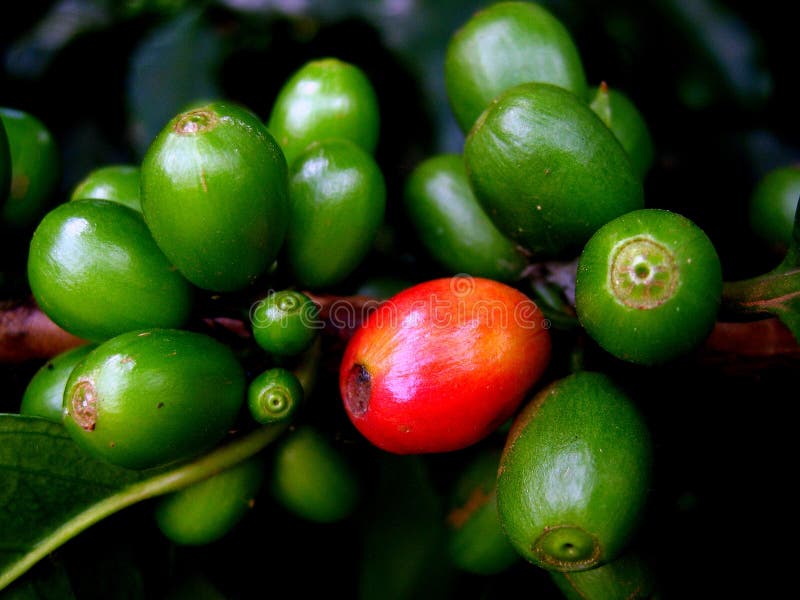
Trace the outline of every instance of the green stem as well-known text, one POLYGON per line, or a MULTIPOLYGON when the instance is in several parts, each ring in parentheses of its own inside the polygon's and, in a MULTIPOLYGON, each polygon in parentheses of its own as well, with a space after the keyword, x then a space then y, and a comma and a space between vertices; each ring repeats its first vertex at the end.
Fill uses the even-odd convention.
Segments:
POLYGON ((776 314, 776 310, 780 311, 784 309, 786 304, 800 300, 800 269, 796 268, 787 270, 779 269, 751 279, 725 283, 723 290, 723 309, 733 314, 748 315, 776 314))
POLYGON ((45 538, 42 542, 33 547, 31 551, 9 566, 0 576, 0 589, 4 588, 56 549, 92 525, 120 510, 141 501, 178 490, 198 482, 233 466, 257 453, 278 437, 286 429, 286 424, 265 426, 198 459, 175 469, 134 484, 119 492, 100 501, 79 513, 45 538))

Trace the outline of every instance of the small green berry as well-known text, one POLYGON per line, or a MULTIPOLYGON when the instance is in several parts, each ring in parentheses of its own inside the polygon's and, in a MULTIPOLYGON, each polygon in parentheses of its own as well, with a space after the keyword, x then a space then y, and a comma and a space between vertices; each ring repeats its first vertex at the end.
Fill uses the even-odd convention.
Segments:
POLYGON ((304 391, 299 380, 292 372, 282 368, 272 368, 261 374, 252 381, 248 390, 248 406, 251 414, 258 423, 263 424, 288 422, 296 412, 304 397, 304 391))
POLYGON ((299 354, 308 348, 316 337, 321 323, 317 318, 319 309, 316 304, 302 293, 291 290, 283 290, 271 294, 256 304, 251 313, 251 323, 255 340, 265 351, 277 356, 293 356, 299 354))

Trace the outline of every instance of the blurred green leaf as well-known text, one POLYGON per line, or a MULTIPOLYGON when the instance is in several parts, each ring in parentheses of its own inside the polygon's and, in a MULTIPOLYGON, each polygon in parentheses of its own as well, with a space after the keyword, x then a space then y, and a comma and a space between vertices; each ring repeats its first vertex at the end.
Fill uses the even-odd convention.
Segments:
POLYGON ((419 456, 399 456, 381 455, 375 495, 364 515, 363 556, 360 565, 359 597, 363 600, 435 599, 448 597, 448 591, 454 579, 454 572, 446 552, 446 534, 443 502, 432 485, 425 463, 419 456))
POLYGON ((11 586, 0 592, 0 600, 76 600, 66 569, 61 563, 45 563, 40 565, 24 578, 17 581, 11 586))
POLYGON ((694 108, 701 108, 721 99, 732 98, 742 107, 755 107, 766 101, 772 90, 772 78, 763 61, 761 42, 749 25, 734 12, 715 0, 663 0, 656 5, 686 39, 695 51, 690 67, 679 85, 679 91, 685 103, 694 108))
POLYGON ((132 143, 139 156, 143 155, 153 139, 169 120, 189 105, 198 101, 216 99, 222 95, 217 78, 227 47, 221 32, 210 25, 202 8, 193 8, 184 11, 154 29, 142 41, 131 57, 130 68, 127 84, 127 106, 129 117, 129 132, 132 143))

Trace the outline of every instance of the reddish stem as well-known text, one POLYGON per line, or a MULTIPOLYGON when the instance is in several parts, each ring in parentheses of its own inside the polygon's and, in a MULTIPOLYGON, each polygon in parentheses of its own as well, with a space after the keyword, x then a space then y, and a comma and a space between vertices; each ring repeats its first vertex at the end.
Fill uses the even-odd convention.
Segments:
MULTIPOLYGON (((699 355, 703 362, 724 364, 731 361, 762 364, 769 362, 797 364, 800 360, 800 348, 789 330, 776 317, 750 322, 718 322, 699 355)), ((28 360, 48 358, 85 342, 59 328, 33 302, 0 308, 0 363, 20 363, 28 360)), ((324 321, 326 333, 342 340, 348 340, 367 316, 380 305, 381 301, 373 297, 320 295, 303 292, 320 307, 319 317, 324 321)), ((220 329, 241 339, 250 338, 249 324, 239 319, 222 317, 202 319, 211 336, 220 329)))
POLYGON ((84 344, 85 341, 66 332, 54 323, 32 302, 0 307, 0 363, 20 363, 28 360, 48 358, 74 347, 84 344))
MULTIPOLYGON (((63 330, 50 320, 30 299, 26 302, 10 305, 0 305, 0 363, 20 363, 28 360, 49 358, 86 342, 63 330)), ((324 331, 343 340, 349 339, 366 317, 380 304, 380 300, 366 296, 346 296, 318 295, 308 292, 303 292, 320 307, 319 317, 324 321, 324 331)), ((202 318, 202 323, 209 335, 225 335, 243 339, 251 338, 250 325, 244 320, 226 317, 202 318)))

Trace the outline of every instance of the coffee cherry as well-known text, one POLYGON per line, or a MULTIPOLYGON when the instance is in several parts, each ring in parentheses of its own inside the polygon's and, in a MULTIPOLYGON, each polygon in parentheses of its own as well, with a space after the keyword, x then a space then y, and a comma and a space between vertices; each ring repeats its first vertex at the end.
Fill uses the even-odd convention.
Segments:
POLYGON ((160 499, 155 510, 155 519, 159 528, 165 536, 176 544, 185 545, 201 545, 213 542, 223 537, 238 523, 242 520, 253 506, 264 478, 264 468, 259 458, 252 458, 224 471, 160 499))
POLYGON ((494 98, 506 90, 519 84, 531 82, 549 83, 569 90, 582 99, 587 95, 587 84, 579 53, 569 33, 560 21, 540 5, 527 2, 500 2, 477 12, 454 34, 449 43, 445 60, 445 81, 448 97, 456 119, 464 132, 469 131, 479 116, 494 98))
POLYGON ((576 285, 576 311, 581 324, 595 341, 607 351, 620 359, 647 365, 665 362, 688 353, 706 338, 714 326, 722 291, 722 275, 720 262, 714 246, 702 230, 685 217, 665 210, 645 209, 621 216, 601 228, 586 244, 579 261, 576 285))
POLYGON ((425 282, 405 290, 379 306, 350 340, 341 363, 339 383, 345 409, 356 428, 373 444, 387 451, 400 454, 456 451, 481 440, 511 416, 546 367, 550 354, 550 337, 537 306, 519 291, 499 282, 480 278, 456 277, 425 282))
POLYGON ((610 88, 604 83, 590 92, 593 98, 590 104, 592 109, 611 130, 626 151, 636 172, 643 178, 653 163, 655 152, 654 144, 646 122, 632 101, 620 91, 610 88))
POLYGON ((122 334, 98 346, 72 371, 65 390, 65 427, 77 444, 96 457, 116 465, 132 469, 148 469, 188 458, 208 449, 220 441, 232 426, 244 401, 245 389, 244 371, 228 347, 202 334, 172 329, 150 329, 122 334))
POLYGON ((306 63, 288 79, 279 92, 268 121, 268 128, 282 148, 290 167, 310 143, 331 138, 348 139, 368 153, 374 152, 378 139, 380 118, 377 98, 369 80, 359 67, 335 58, 326 58, 306 63))
POLYGON ((643 206, 642 184, 626 153, 614 135, 582 100, 559 87, 532 83, 511 88, 494 101, 477 122, 467 138, 464 151, 466 165, 472 189, 489 216, 501 231, 531 251, 536 259, 551 258, 571 258, 601 225, 620 215, 643 206))
POLYGON ((32 292, 42 310, 56 323, 74 335, 90 340, 101 341, 130 330, 150 327, 178 327, 184 323, 190 313, 192 293, 190 285, 172 266, 155 243, 140 213, 120 204, 105 200, 77 200, 62 204, 46 215, 33 234, 28 261, 28 276, 32 292))
POLYGON ((370 249, 383 220, 386 201, 386 189, 382 172, 372 157, 353 142, 342 139, 330 139, 312 144, 294 162, 290 171, 291 214, 286 242, 286 256, 294 278, 300 285, 311 288, 322 288, 341 282, 358 266, 370 249))
POLYGON ((490 220, 476 199, 469 185, 462 157, 453 153, 429 158, 416 167, 406 182, 405 193, 405 206, 419 238, 433 257, 453 274, 462 273, 503 281, 512 281, 519 277, 527 262, 516 244, 501 233, 490 220))
POLYGON ((187 279, 199 287, 215 291, 234 291, 248 286, 272 264, 284 239, 288 220, 288 196, 287 167, 280 148, 258 118, 245 108, 228 103, 216 102, 181 114, 172 119, 152 143, 143 161, 141 178, 142 210, 156 243, 187 279))
POLYGON ((117 202, 135 210, 141 213, 140 184, 140 168, 133 165, 118 164, 100 167, 90 172, 73 190, 69 200, 88 199, 102 199, 117 202))
POLYGON ((253 419, 261 424, 289 422, 298 409, 304 398, 304 390, 298 378, 290 371, 280 368, 273 368, 262 373, 251 382, 248 389, 248 406, 253 419))
POLYGON ((293 356, 299 354, 308 348, 317 336, 321 322, 317 320, 318 306, 302 293, 291 290, 283 290, 271 294, 257 303, 251 313, 251 324, 254 338, 260 347, 276 356, 293 356))
POLYGON ((359 499, 359 484, 354 472, 346 460, 317 429, 307 425, 284 437, 275 452, 271 483, 271 491, 276 500, 287 509, 301 518, 322 523, 336 522, 346 518, 353 512, 359 499))
POLYGON ((550 571, 551 579, 567 600, 579 600, 596 599, 615 600, 652 599, 662 597, 659 593, 655 574, 645 560, 637 554, 626 554, 602 566, 578 572, 564 572, 550 571))
MULTIPOLYGON (((2 221, 10 226, 20 228, 33 225, 44 211, 60 179, 61 161, 56 143, 49 130, 39 119, 29 113, 9 108, 0 107, 0 119, 3 123, 7 138, 11 168, 11 178, 9 194, 5 203, 2 207, 2 221)), ((5 190, 2 175, 4 168, 0 166, 0 190, 5 190)), ((0 163, 4 162, 1 158, 4 152, 0 150, 0 163)), ((0 191, 0 200, 4 197, 0 191)))
POLYGON ((616 557, 629 541, 642 515, 649 486, 652 450, 648 428, 632 402, 605 374, 580 372, 555 382, 537 394, 516 418, 508 437, 498 473, 497 488, 498 512, 503 529, 516 549, 524 558, 546 569, 569 571, 589 569, 616 557))
POLYGON ((49 360, 34 374, 25 390, 20 407, 20 414, 38 416, 60 424, 63 419, 63 401, 66 384, 70 375, 77 364, 97 346, 91 344, 87 344, 65 351, 49 360))
POLYGON ((751 228, 764 243, 775 249, 777 253, 785 252, 791 240, 795 219, 795 214, 800 196, 800 165, 793 165, 774 169, 766 174, 758 183, 750 199, 749 212, 751 228))
POLYGON ((520 557, 502 530, 497 513, 496 479, 500 456, 499 452, 492 451, 481 454, 469 463, 458 479, 453 491, 450 510, 447 517, 447 547, 449 557, 457 567, 468 572, 484 575, 499 573, 512 566, 520 557))

